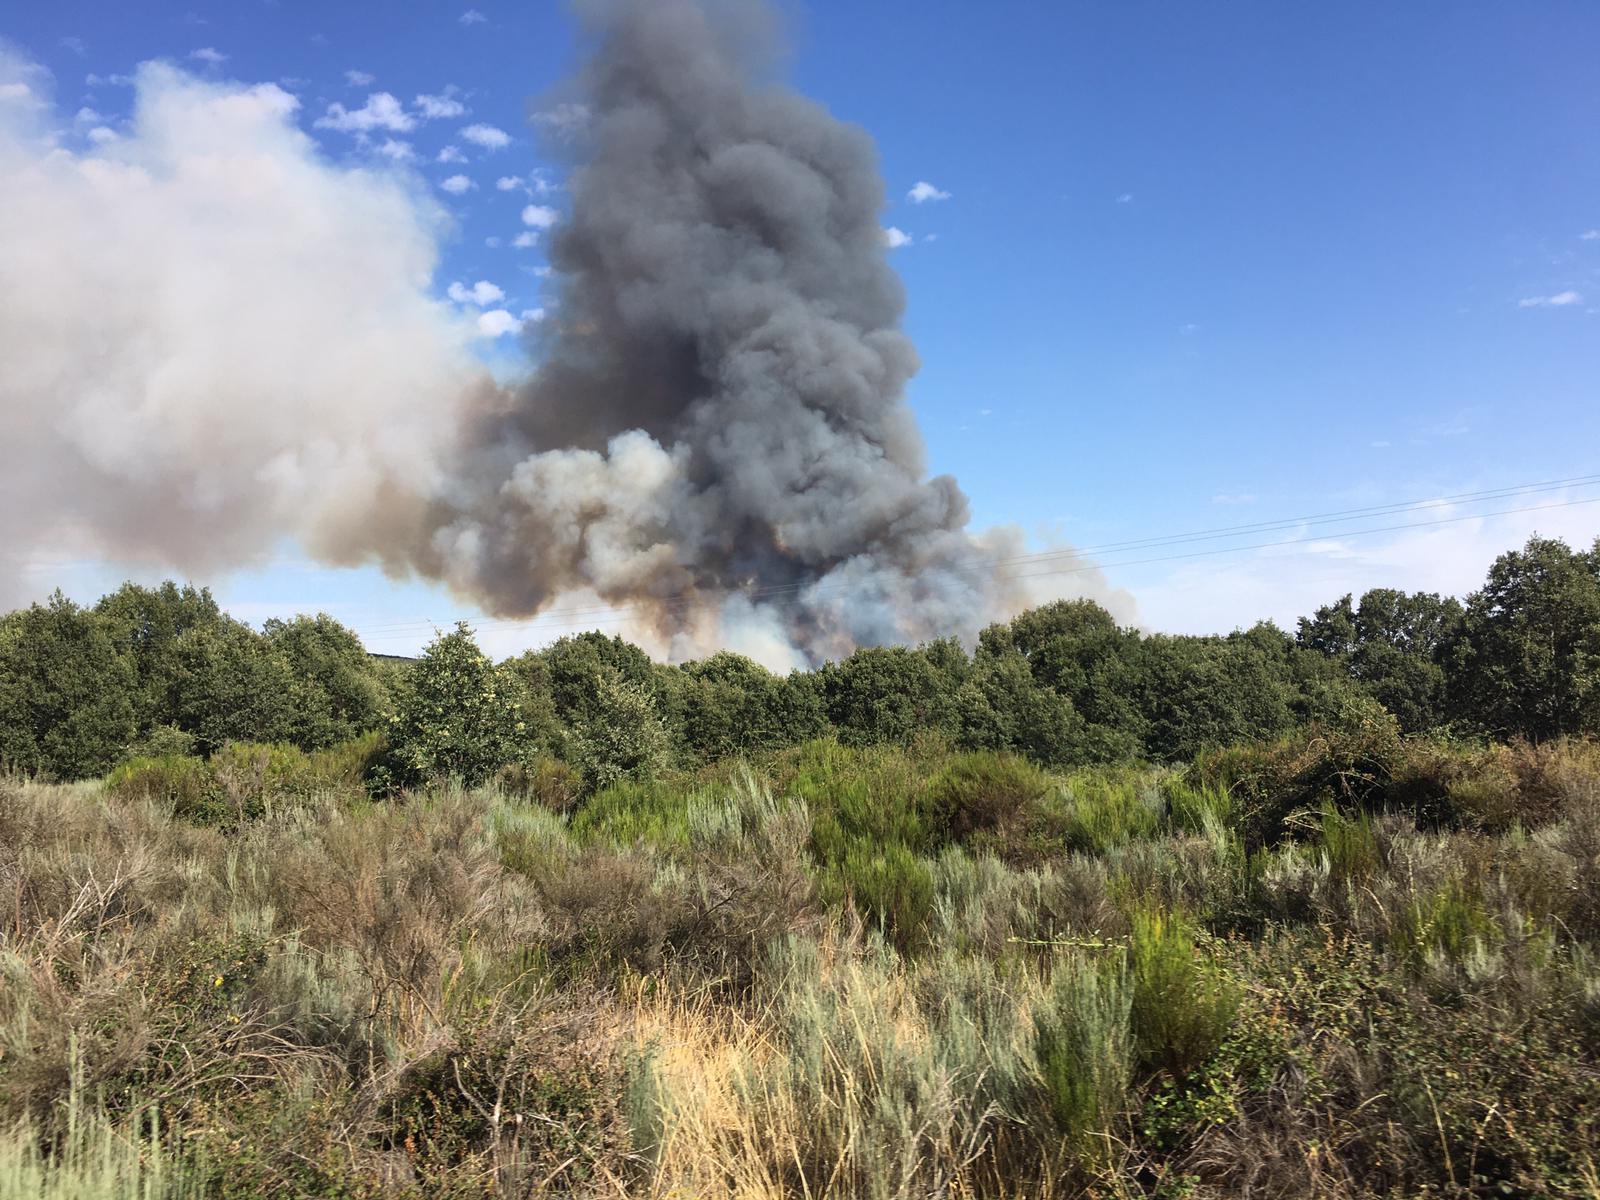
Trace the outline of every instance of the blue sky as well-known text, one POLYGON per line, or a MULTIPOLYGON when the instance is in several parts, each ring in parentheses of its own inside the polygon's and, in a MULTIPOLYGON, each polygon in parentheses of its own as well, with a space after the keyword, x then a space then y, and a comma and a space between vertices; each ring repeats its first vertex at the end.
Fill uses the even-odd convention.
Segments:
MULTIPOLYGON (((1020 523, 1040 545, 1110 543, 1597 474, 1600 461, 1600 8, 1590 3, 1345 5, 810 2, 787 5, 792 83, 878 140, 890 199, 883 221, 912 239, 893 254, 909 291, 908 327, 925 364, 910 391, 936 470, 955 473, 972 499, 976 524, 1020 523), (908 194, 921 181, 938 194, 917 204, 908 194)), ((207 78, 276 83, 301 101, 296 118, 334 160, 367 159, 415 174, 449 213, 435 286, 494 284, 482 307, 520 319, 545 301, 540 248, 513 244, 561 205, 559 165, 541 159, 528 116, 559 104, 555 89, 577 54, 572 23, 560 4, 380 4, 187 3, 14 5, 0 20, 0 38, 50 71, 61 119, 116 130, 132 100, 118 77, 161 57, 207 78)), ((1492 556, 1537 530, 1588 542, 1600 528, 1599 485, 1573 486, 1355 522, 1100 557, 1111 585, 1132 595, 1132 618, 1151 628, 1218 632, 1266 615, 1286 624, 1315 604, 1378 583, 1462 592, 1479 581, 1492 556), (1288 539, 1300 544, 1125 566, 1127 560, 1288 539), (1361 529, 1447 519, 1449 524, 1352 536, 1361 529)), ((321 607, 347 620, 381 650, 408 651, 464 609, 439 589, 314 566, 288 548, 271 564, 212 582, 240 616, 321 607)), ((88 599, 128 569, 84 563, 37 577, 88 599)), ((486 640, 504 650, 565 631, 492 625, 486 640)), ((511 334, 482 346, 503 367, 521 354, 511 334)))

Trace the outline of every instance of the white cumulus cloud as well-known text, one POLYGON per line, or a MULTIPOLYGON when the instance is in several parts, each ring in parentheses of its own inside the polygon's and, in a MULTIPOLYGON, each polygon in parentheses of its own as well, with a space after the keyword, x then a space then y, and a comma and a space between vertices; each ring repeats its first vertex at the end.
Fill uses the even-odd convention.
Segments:
POLYGON ((496 309, 481 313, 477 320, 477 328, 483 336, 495 338, 521 330, 522 322, 507 310, 496 309))
POLYGON ((424 119, 438 119, 459 117, 467 111, 464 104, 448 93, 442 95, 420 94, 415 97, 414 106, 420 112, 424 119))
POLYGON ((369 95, 361 109, 350 110, 338 102, 330 104, 325 114, 314 122, 315 127, 331 129, 344 132, 361 133, 379 129, 395 132, 408 132, 416 126, 416 119, 406 113, 400 101, 389 92, 378 92, 369 95))
POLYGON ((448 177, 439 184, 442 190, 453 195, 462 195, 476 186, 473 181, 463 174, 458 174, 448 177))
POLYGON ((400 139, 388 138, 378 148, 378 153, 397 162, 408 162, 413 160, 415 156, 413 147, 410 143, 400 139))
POLYGON ((521 218, 524 224, 539 229, 547 229, 554 225, 560 217, 558 211, 548 206, 530 204, 524 207, 521 213, 521 218))
POLYGON ((488 150, 498 150, 510 144, 511 138, 505 131, 490 125, 480 123, 467 126, 460 130, 460 136, 464 139, 488 150))
POLYGON ((190 52, 189 58, 214 66, 220 66, 229 57, 212 47, 201 47, 190 52))
POLYGON ((923 180, 914 184, 907 194, 907 199, 916 204, 951 199, 951 192, 939 188, 930 182, 923 180))
POLYGON ((891 226, 883 229, 883 242, 889 249, 897 249, 911 245, 914 241, 914 236, 896 227, 891 226))
POLYGON ((506 296, 502 289, 487 280, 480 280, 469 287, 458 281, 450 284, 447 290, 449 298, 459 304, 469 304, 481 307, 503 300, 506 296))
POLYGON ((455 145, 446 145, 437 153, 436 160, 440 164, 451 163, 463 163, 467 161, 465 156, 455 145))
POLYGON ((531 231, 525 231, 518 234, 513 240, 513 246, 520 249, 526 249, 535 246, 538 242, 538 233, 531 231))

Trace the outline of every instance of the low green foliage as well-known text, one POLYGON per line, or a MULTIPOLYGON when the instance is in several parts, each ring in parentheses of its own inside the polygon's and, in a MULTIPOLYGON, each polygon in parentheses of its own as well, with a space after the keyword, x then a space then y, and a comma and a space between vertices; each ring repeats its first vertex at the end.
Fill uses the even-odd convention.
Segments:
POLYGON ((1144 908, 1133 915, 1128 958, 1132 997, 1130 1023, 1136 1060, 1146 1069, 1181 1078, 1202 1065, 1226 1038, 1238 1004, 1238 987, 1222 967, 1196 947, 1194 929, 1182 915, 1144 908))
POLYGON ((1036 1012, 1036 1054, 1050 1108, 1060 1128, 1077 1155, 1097 1164, 1112 1160, 1110 1140, 1117 1135, 1129 1102, 1133 1055, 1131 1020, 1133 990, 1121 955, 1071 958, 1056 969, 1050 1003, 1036 1012))

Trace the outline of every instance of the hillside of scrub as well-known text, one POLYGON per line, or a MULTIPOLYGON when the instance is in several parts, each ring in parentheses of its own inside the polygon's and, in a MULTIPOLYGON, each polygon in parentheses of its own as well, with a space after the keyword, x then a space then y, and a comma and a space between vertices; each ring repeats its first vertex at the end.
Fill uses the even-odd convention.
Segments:
POLYGON ((1221 638, 1144 635, 1083 600, 1045 605, 961 643, 862 649, 841 662, 780 676, 732 653, 669 667, 619 638, 587 633, 496 663, 461 625, 409 662, 377 659, 327 615, 243 625, 194 587, 127 585, 88 608, 58 597, 0 620, 0 1198, 759 1197, 765 1199, 1600 1196, 1600 554, 1538 539, 1501 557, 1466 600, 1379 590, 1324 606, 1289 633, 1266 623, 1221 638))
POLYGON ((432 786, 376 802, 352 779, 281 789, 263 772, 250 808, 178 815, 172 801, 113 782, 0 786, 0 1196, 445 1197, 1508 1196, 1600 1195, 1600 745, 1584 740, 1470 746, 1404 736, 1385 719, 1206 752, 1182 768, 1120 767, 1048 771, 1012 754, 958 751, 927 738, 909 747, 847 747, 830 738, 759 757, 609 784, 567 808, 490 787, 432 786))

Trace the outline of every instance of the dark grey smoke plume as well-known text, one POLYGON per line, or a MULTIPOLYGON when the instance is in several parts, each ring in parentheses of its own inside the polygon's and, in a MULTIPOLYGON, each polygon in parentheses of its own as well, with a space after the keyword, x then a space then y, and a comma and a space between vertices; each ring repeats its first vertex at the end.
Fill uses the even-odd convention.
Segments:
POLYGON ((554 235, 552 262, 561 279, 556 320, 546 332, 538 374, 483 419, 458 476, 467 487, 446 501, 418 566, 454 582, 501 616, 534 613, 559 593, 588 588, 608 601, 652 605, 664 630, 684 624, 684 613, 752 602, 754 609, 811 652, 964 630, 1019 601, 989 563, 1017 547, 1014 534, 976 540, 966 533, 968 501, 951 477, 926 478, 923 444, 902 395, 918 358, 898 326, 905 302, 900 281, 888 264, 880 218, 885 198, 871 139, 790 90, 768 85, 757 39, 726 10, 690 0, 640 0, 587 6, 598 44, 577 85, 589 118, 574 147, 570 218, 554 235))
POLYGON ((474 325, 431 293, 440 214, 404 172, 333 163, 294 122, 297 99, 274 86, 199 80, 167 64, 143 64, 129 123, 77 133, 52 115, 49 72, 0 47, 0 414, 0 603, 30 594, 67 554, 202 573, 262 560, 290 536, 317 557, 436 578, 498 617, 604 602, 644 614, 627 632, 677 657, 731 645, 776 666, 839 653, 857 645, 975 632, 1030 600, 1003 565, 1022 545, 1015 530, 969 535, 967 500, 950 477, 926 478, 923 446, 903 395, 917 358, 899 326, 904 300, 879 227, 884 196, 870 139, 772 80, 767 10, 754 0, 609 0, 584 6, 594 51, 561 104, 562 152, 570 158, 570 216, 553 234, 556 292, 525 384, 497 386, 471 353, 474 325))

